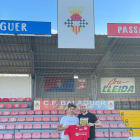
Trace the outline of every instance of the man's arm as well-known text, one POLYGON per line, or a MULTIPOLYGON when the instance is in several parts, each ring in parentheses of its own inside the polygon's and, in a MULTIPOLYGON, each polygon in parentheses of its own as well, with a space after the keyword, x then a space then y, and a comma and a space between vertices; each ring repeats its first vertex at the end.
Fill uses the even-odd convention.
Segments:
POLYGON ((102 126, 101 121, 97 120, 95 123, 96 128, 97 127, 101 127, 102 126))
POLYGON ((62 127, 63 124, 58 124, 57 131, 62 131, 68 128, 69 126, 70 125, 66 125, 65 127, 62 127))

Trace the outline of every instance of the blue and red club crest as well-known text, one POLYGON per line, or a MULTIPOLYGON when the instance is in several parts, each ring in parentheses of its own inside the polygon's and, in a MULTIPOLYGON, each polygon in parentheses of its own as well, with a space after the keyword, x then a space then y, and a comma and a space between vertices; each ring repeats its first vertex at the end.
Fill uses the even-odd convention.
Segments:
POLYGON ((88 24, 85 20, 80 14, 82 14, 84 7, 83 8, 79 7, 81 8, 77 7, 79 8, 74 7, 76 8, 72 7, 74 8, 69 7, 71 8, 68 7, 69 10, 72 15, 69 19, 68 18, 66 22, 63 23, 67 26, 67 27, 77 35, 77 34, 85 28, 88 24))

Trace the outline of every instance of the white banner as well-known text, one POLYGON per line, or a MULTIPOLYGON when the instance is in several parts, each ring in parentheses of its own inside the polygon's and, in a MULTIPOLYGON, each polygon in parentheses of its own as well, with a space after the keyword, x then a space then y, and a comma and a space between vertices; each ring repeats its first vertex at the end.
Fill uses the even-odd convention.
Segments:
POLYGON ((135 93, 135 78, 101 78, 101 93, 135 93))
POLYGON ((94 49, 95 47, 94 34, 94 0, 58 0, 58 48, 70 48, 89 49, 94 49))

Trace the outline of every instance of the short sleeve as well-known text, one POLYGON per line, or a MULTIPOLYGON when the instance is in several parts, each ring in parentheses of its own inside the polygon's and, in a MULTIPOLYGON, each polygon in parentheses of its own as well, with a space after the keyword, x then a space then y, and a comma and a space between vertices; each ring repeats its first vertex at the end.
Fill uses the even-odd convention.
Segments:
POLYGON ((66 130, 65 128, 64 135, 65 135, 69 134, 69 130, 70 130, 68 127, 66 130))
POLYGON ((92 114, 92 118, 93 122, 91 123, 95 123, 98 119, 95 114, 92 114))
POLYGON ((63 117, 61 117, 59 123, 59 124, 63 124, 63 117))

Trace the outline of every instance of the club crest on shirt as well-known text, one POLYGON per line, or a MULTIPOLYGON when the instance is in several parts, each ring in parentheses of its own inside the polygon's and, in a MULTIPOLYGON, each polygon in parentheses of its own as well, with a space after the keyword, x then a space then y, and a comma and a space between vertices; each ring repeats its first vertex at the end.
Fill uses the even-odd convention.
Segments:
POLYGON ((87 130, 87 127, 84 127, 84 130, 87 130))
POLYGON ((76 136, 79 136, 79 133, 75 133, 76 136))

